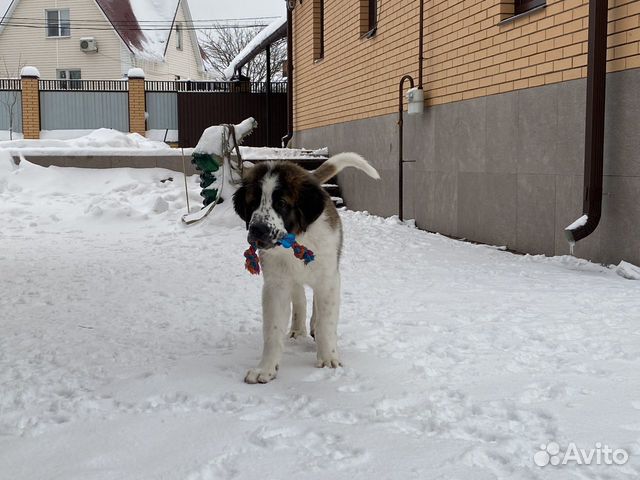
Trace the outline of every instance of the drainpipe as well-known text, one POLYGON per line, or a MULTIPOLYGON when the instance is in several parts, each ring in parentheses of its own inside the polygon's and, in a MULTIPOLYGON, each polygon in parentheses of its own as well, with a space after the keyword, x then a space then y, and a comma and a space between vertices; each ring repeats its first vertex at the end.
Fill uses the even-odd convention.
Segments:
POLYGON ((565 229, 565 235, 572 249, 576 242, 586 237, 595 231, 601 218, 603 187, 603 163, 605 103, 606 72, 608 5, 608 0, 589 0, 589 9, 588 64, 586 114, 585 148, 583 203, 583 216, 565 229))
POLYGON ((424 106, 423 77, 424 43, 424 0, 420 0, 419 5, 420 10, 419 15, 419 48, 418 71, 418 88, 414 88, 414 79, 409 75, 405 75, 400 79, 399 86, 398 129, 398 171, 399 177, 398 190, 399 220, 403 221, 403 201, 404 163, 415 163, 412 161, 405 161, 403 158, 403 94, 405 81, 409 81, 410 89, 407 96, 409 101, 408 113, 413 114, 422 113, 424 106))
POLYGON ((287 3, 287 81, 287 95, 288 111, 287 116, 288 130, 286 135, 282 139, 282 147, 286 147, 293 136, 293 87, 294 83, 293 78, 293 20, 292 16, 295 5, 295 0, 288 0, 287 3))

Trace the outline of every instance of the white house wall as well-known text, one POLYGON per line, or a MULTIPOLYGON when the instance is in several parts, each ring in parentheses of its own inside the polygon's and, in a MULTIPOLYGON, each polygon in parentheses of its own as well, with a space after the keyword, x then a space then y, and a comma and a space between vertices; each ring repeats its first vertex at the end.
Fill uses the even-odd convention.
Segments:
POLYGON ((19 64, 37 66, 43 79, 55 79, 57 69, 81 69, 82 79, 114 79, 121 78, 120 39, 112 29, 106 29, 111 26, 93 0, 20 0, 13 14, 14 18, 29 18, 31 23, 39 22, 44 28, 24 28, 7 25, 0 35, 0 68, 4 69, 3 59, 10 69, 9 76, 17 76, 19 64), (65 38, 48 38, 44 27, 45 9, 68 8, 70 13, 71 37, 65 38), (85 53, 80 50, 80 41, 82 37, 95 37, 98 45, 98 53, 85 53), (104 29, 99 30, 78 26, 80 21, 94 25, 104 25, 104 29))

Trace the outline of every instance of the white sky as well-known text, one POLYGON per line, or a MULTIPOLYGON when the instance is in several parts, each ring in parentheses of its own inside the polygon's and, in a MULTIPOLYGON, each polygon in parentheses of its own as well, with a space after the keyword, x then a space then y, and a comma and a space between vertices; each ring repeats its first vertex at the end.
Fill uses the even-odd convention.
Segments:
POLYGON ((285 0, 188 0, 189 4, 194 20, 201 20, 235 18, 258 17, 269 16, 280 16, 286 14, 286 4, 285 0))

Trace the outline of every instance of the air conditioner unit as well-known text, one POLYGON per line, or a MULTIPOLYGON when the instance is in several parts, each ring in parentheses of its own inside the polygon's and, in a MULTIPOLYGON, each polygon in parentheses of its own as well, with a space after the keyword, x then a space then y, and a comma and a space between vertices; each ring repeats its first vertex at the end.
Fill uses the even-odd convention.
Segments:
POLYGON ((97 40, 93 37, 86 37, 80 39, 80 47, 81 51, 86 52, 97 52, 98 50, 97 40))

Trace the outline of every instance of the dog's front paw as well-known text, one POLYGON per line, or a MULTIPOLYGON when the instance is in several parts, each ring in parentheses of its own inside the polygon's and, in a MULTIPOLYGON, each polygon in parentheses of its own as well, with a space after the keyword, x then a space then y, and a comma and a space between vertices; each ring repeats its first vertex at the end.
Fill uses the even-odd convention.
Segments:
POLYGON ((316 365, 317 368, 322 368, 326 367, 331 368, 337 368, 342 366, 342 364, 338 357, 334 355, 326 358, 318 358, 316 365))
POLYGON ((277 370, 277 366, 272 369, 259 368, 259 367, 251 369, 248 371, 243 381, 248 384, 254 384, 259 383, 263 384, 267 383, 272 380, 276 377, 277 370))

